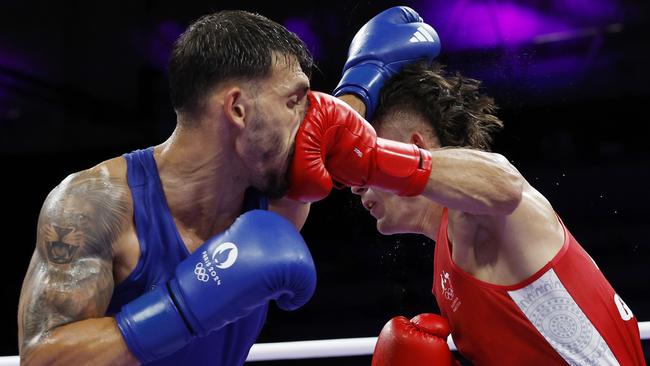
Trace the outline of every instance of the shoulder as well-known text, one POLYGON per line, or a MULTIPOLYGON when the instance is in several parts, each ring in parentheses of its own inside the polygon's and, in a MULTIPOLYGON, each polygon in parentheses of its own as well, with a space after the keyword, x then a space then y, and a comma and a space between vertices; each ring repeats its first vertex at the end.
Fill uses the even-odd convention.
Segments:
POLYGON ((77 196, 103 194, 117 198, 120 198, 128 188, 126 176, 126 164, 122 158, 114 158, 96 165, 88 169, 73 173, 64 178, 48 195, 47 201, 53 201, 57 202, 66 197, 62 195, 70 194, 77 196))
POLYGON ((500 217, 491 217, 483 218, 483 222, 484 226, 492 228, 499 233, 499 237, 504 238, 504 244, 513 247, 518 247, 520 244, 526 247, 535 246, 538 248, 543 247, 554 249, 562 245, 564 238, 564 229, 552 205, 543 194, 538 191, 527 182, 523 189, 521 202, 511 214, 500 217))
POLYGON ((525 224, 529 224, 542 221, 551 222, 558 222, 557 216, 552 205, 545 196, 528 183, 525 179, 522 178, 523 182, 521 190, 521 197, 516 207, 513 211, 506 215, 488 216, 490 215, 480 215, 476 218, 483 223, 487 223, 492 226, 495 221, 500 222, 507 222, 520 221, 525 224))
POLYGON ((49 194, 45 200, 39 216, 39 228, 56 226, 74 228, 78 230, 85 230, 86 234, 105 237, 108 235, 112 237, 118 234, 127 223, 132 211, 132 203, 126 177, 126 165, 121 158, 115 158, 101 163, 91 168, 71 174, 61 181, 49 194))

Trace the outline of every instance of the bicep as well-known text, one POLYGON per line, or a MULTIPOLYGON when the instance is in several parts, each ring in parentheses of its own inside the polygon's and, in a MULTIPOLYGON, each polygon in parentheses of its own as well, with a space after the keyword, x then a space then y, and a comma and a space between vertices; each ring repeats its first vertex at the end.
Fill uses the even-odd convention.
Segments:
POLYGON ((524 179, 514 166, 502 155, 473 149, 461 148, 440 148, 431 151, 433 168, 423 195, 432 200, 453 209, 476 215, 509 215, 521 202, 524 179))
POLYGON ((32 345, 36 345, 54 328, 76 321, 84 319, 103 316, 112 295, 113 287, 112 265, 110 258, 94 257, 79 258, 51 257, 44 258, 41 253, 43 249, 37 248, 23 284, 19 308, 19 317, 20 341, 21 350, 32 345))
POLYGON ((39 216, 36 247, 23 284, 19 307, 19 342, 22 352, 46 338, 52 329, 79 320, 103 316, 108 306, 114 287, 112 268, 113 259, 112 246, 127 218, 127 204, 122 200, 124 188, 103 177, 82 176, 55 189, 48 197, 39 216))

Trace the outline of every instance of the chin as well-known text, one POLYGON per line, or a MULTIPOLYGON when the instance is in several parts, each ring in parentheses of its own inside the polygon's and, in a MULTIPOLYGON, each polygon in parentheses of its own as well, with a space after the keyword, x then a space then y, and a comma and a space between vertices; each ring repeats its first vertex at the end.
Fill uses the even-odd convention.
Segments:
POLYGON ((384 223, 381 219, 377 221, 377 228, 378 232, 384 235, 390 235, 400 233, 393 227, 392 226, 385 223, 384 223))
POLYGON ((378 232, 384 235, 404 234, 409 233, 418 233, 418 231, 414 231, 415 227, 412 227, 406 223, 398 221, 397 222, 393 221, 389 221, 385 220, 385 216, 377 220, 377 228, 378 232))
POLYGON ((384 231, 383 229, 378 226, 377 229, 380 234, 385 235, 389 235, 392 233, 384 231))
POLYGON ((286 179, 280 179, 277 178, 273 179, 267 180, 267 183, 263 189, 260 189, 261 192, 270 199, 279 199, 283 197, 287 194, 288 190, 288 184, 286 179))
POLYGON ((289 187, 288 180, 286 174, 279 173, 274 171, 269 171, 266 175, 263 180, 262 187, 257 187, 260 191, 270 199, 279 199, 283 197, 287 194, 289 187))

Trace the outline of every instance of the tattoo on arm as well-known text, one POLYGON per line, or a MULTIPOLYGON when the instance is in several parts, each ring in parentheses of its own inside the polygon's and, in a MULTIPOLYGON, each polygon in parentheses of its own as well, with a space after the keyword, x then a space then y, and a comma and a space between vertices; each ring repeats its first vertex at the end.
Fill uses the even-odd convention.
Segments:
MULTIPOLYGON (((46 242, 47 248, 47 253, 49 261, 56 264, 66 264, 71 262, 74 255, 78 247, 68 244, 63 241, 54 240, 52 241, 46 242)), ((70 228, 63 228, 52 225, 51 228, 56 232, 56 236, 62 239, 69 233, 74 229, 70 228)))
POLYGON ((67 179, 51 192, 44 204, 39 217, 36 248, 23 284, 19 308, 19 341, 22 355, 47 337, 49 330, 75 321, 104 315, 113 292, 112 245, 129 219, 128 188, 121 182, 95 171, 85 171, 67 179))

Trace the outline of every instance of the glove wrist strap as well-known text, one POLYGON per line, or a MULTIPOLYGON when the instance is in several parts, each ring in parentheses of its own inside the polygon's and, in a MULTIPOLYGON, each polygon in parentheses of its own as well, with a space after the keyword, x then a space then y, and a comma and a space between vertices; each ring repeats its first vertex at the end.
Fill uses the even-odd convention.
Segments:
POLYGON ((378 138, 377 141, 376 164, 376 170, 370 180, 369 185, 387 190, 402 196, 417 196, 423 192, 428 180, 432 167, 431 155, 429 151, 420 148, 416 145, 378 138))

